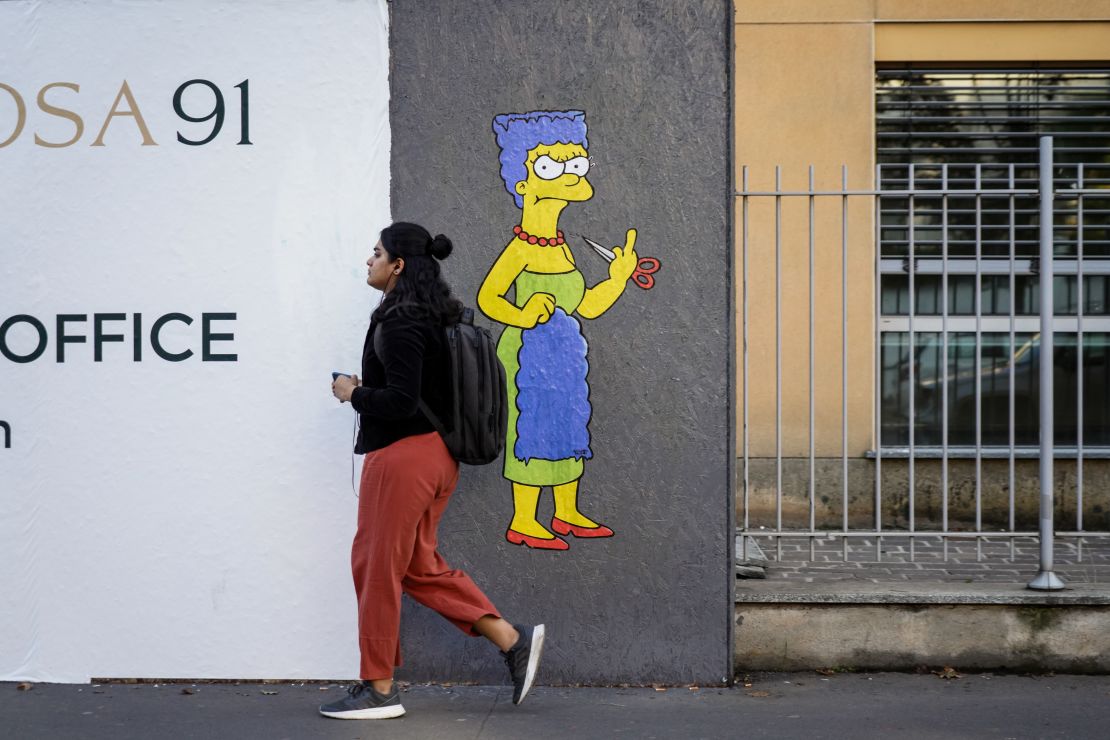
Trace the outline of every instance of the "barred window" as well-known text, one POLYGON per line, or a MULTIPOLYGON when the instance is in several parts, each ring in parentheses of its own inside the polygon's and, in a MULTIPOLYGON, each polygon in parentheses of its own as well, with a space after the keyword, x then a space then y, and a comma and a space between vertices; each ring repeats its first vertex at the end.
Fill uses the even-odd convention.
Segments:
POLYGON ((1039 206, 1037 196, 992 192, 1038 188, 1038 137, 1054 136, 1054 183, 1057 190, 1054 213, 1055 431, 1058 445, 1110 446, 1110 313, 1107 306, 1110 283, 1110 68, 1065 67, 977 68, 903 66, 878 68, 876 93, 878 182, 880 190, 921 191, 913 196, 882 196, 879 209, 882 446, 901 447, 913 442, 924 447, 942 444, 942 383, 947 386, 948 444, 955 446, 1036 446, 1038 438, 1039 296, 1039 206), (1067 197, 1068 190, 1107 189, 1106 196, 1067 197), (910 393, 914 400, 911 428, 910 393))

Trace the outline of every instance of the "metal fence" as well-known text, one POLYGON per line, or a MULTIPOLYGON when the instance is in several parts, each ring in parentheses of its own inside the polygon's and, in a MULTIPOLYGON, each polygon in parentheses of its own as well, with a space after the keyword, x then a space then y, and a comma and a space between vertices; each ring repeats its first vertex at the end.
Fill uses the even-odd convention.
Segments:
POLYGON ((841 189, 817 190, 811 166, 806 190, 783 190, 781 168, 776 167, 773 190, 750 190, 748 167, 743 168, 741 190, 742 294, 742 542, 754 537, 773 539, 780 556, 783 539, 808 539, 812 560, 815 542, 840 539, 843 559, 848 560, 849 541, 875 543, 873 558, 881 561, 883 537, 908 537, 910 561, 919 537, 940 538, 946 560, 949 540, 1009 540, 1011 558, 1017 538, 1039 541, 1039 571, 1028 587, 1046 590, 1064 588, 1053 570, 1054 537, 1074 538, 1080 559, 1085 539, 1110 537, 1110 532, 1084 527, 1084 459, 1107 457, 1105 417, 1096 415, 1098 445, 1084 447, 1086 397, 1085 332, 1110 332, 1105 292, 1110 269, 1110 243, 1105 226, 1110 208, 1110 179, 1085 177, 1084 165, 1053 169, 1053 137, 1041 137, 1038 179, 1016 178, 1014 166, 991 166, 991 177, 976 163, 964 177, 956 177, 948 165, 938 164, 926 179, 910 164, 900 187, 884 187, 883 166, 876 167, 874 190, 849 189, 847 167, 841 168, 841 189), (808 340, 808 527, 783 526, 783 202, 799 199, 808 204, 809 323, 808 340), (840 204, 841 456, 840 462, 841 518, 838 526, 818 526, 816 517, 815 422, 815 280, 827 278, 815 273, 815 203, 829 200, 840 204), (749 306, 749 266, 753 245, 770 253, 770 228, 751 236, 751 205, 769 199, 773 202, 775 389, 774 522, 755 529, 750 514, 750 324, 753 308, 769 315, 769 306, 749 306), (849 453, 849 374, 870 373, 874 383, 871 462, 874 468, 873 519, 868 527, 850 526, 849 453), (849 316, 849 202, 871 198, 874 206, 874 310, 871 316, 849 316), (1069 415, 1067 444, 1056 445, 1056 335, 1074 335, 1074 419, 1069 415), (949 469, 952 456, 974 460, 974 526, 963 532, 949 526, 949 469), (982 512, 983 459, 1008 460, 1008 521, 995 528, 984 527, 982 512), (1039 527, 1018 529, 1015 514, 1016 461, 1024 457, 1039 459, 1039 527), (940 526, 920 527, 917 520, 915 467, 921 459, 940 460, 940 526), (1064 457, 1075 460, 1076 519, 1058 532, 1054 528, 1054 461, 1064 457), (883 463, 895 459, 906 463, 905 514, 896 526, 884 522, 883 463), (849 367, 849 322, 873 322, 874 367, 849 367), (917 377, 926 351, 918 341, 924 334, 939 340, 932 378, 917 377), (983 364, 984 330, 1006 346, 1004 359, 983 364), (969 410, 959 440, 950 439, 952 403, 969 410), (950 249, 951 216, 963 220, 964 243, 955 255, 950 249), (884 253, 884 229, 897 229, 904 244, 899 254, 884 253), (984 286, 1006 299, 1006 311, 983 309, 984 286), (968 311, 954 311, 954 280, 970 292, 968 311), (960 331, 968 340, 963 372, 951 342, 960 331), (1067 294, 1063 303, 1075 306, 1074 316, 1053 303, 1058 279, 1067 294), (984 375, 990 384, 988 439, 984 442, 984 375), (1057 219, 1072 238, 1065 250, 1054 237, 1057 219), (1096 316, 1089 316, 1091 291, 1101 291, 1096 316), (988 226, 1004 236, 987 244, 982 232, 988 226), (1027 387, 1019 417, 1017 387, 1027 387), (921 313, 922 304, 932 300, 932 310, 921 313), (932 216, 920 216, 922 203, 932 216))

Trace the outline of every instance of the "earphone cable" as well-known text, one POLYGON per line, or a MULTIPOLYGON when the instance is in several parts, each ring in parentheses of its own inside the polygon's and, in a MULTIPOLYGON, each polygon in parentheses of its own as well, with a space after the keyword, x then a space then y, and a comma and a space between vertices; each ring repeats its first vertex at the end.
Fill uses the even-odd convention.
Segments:
POLYGON ((356 443, 359 429, 359 414, 355 411, 352 428, 353 429, 350 458, 351 456, 351 489, 356 499, 360 497, 355 482, 355 458, 354 447, 356 443))
MULTIPOLYGON (((356 499, 359 498, 359 495, 355 480, 355 459, 356 455, 353 451, 357 440, 360 427, 360 417, 356 410, 354 414, 353 424, 351 462, 351 485, 352 491, 356 499)), ((375 308, 376 311, 384 300, 385 294, 381 293, 378 304, 375 308)), ((373 312, 369 323, 373 324, 373 312)))

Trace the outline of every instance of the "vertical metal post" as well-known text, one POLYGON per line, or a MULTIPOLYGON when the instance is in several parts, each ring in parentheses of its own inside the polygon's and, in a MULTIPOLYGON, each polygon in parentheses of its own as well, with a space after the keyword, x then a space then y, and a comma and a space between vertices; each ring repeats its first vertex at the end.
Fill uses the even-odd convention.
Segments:
POLYGON ((1039 375, 1040 397, 1040 457, 1039 462, 1040 486, 1040 570, 1027 587, 1036 590, 1059 590, 1064 588, 1064 582, 1053 572, 1054 504, 1053 497, 1054 417, 1053 378, 1054 347, 1053 338, 1053 278, 1053 136, 1041 136, 1040 140, 1039 183, 1040 205, 1039 213, 1040 227, 1040 360, 1039 375))
MULTIPOLYGON (((1083 322, 1085 307, 1084 260, 1084 166, 1081 162, 1077 168, 1077 178, 1076 185, 1078 192, 1076 197, 1077 249, 1077 327, 1076 346, 1077 390, 1076 489, 1077 493, 1076 512, 1076 528, 1078 532, 1083 532, 1083 474, 1084 440, 1083 430, 1084 422, 1084 331, 1083 322)), ((1083 562, 1083 537, 1077 539, 1077 562, 1083 562)))
MULTIPOLYGON (((842 284, 841 288, 842 306, 842 490, 842 529, 846 534, 849 528, 848 503, 848 340, 848 172, 847 165, 842 165, 842 194, 841 198, 842 238, 841 252, 842 262, 842 284)), ((848 539, 845 535, 842 539, 842 560, 848 561, 848 539)))
MULTIPOLYGON (((975 182, 975 270, 974 291, 975 330, 974 361, 974 391, 975 411, 974 415, 975 445, 975 532, 982 532, 982 350, 982 306, 981 302, 982 292, 982 163, 976 163, 974 172, 975 182)), ((976 537, 976 556, 978 561, 983 560, 982 539, 976 537)))
POLYGON ((750 402, 748 388, 749 366, 748 333, 748 292, 749 288, 748 273, 749 221, 748 174, 748 168, 745 164, 742 169, 742 190, 745 194, 742 199, 742 330, 741 334, 742 350, 742 379, 743 417, 742 426, 743 484, 743 516, 742 559, 748 561, 748 546, 750 526, 749 465, 749 408, 750 402))
POLYGON ((877 163, 874 178, 874 189, 876 193, 874 201, 874 245, 875 289, 874 330, 875 334, 874 429, 873 435, 875 450, 874 514, 874 525, 876 533, 876 562, 882 562, 882 408, 882 289, 881 285, 882 231, 882 165, 877 163))
POLYGON ((948 239, 949 231, 948 218, 949 200, 948 191, 949 187, 948 164, 942 165, 941 179, 942 187, 941 207, 942 211, 942 237, 941 312, 942 320, 941 339, 942 353, 939 369, 941 377, 941 477, 943 545, 942 549, 943 561, 948 562, 949 480, 949 394, 948 390, 949 376, 949 281, 948 264, 949 250, 948 239))
POLYGON ((814 253, 815 231, 815 189, 814 166, 810 164, 808 172, 808 223, 809 227, 808 242, 809 280, 808 284, 809 298, 809 356, 808 379, 809 446, 808 451, 809 476, 808 495, 809 502, 810 560, 815 560, 815 479, 815 355, 815 257, 814 253))
MULTIPOLYGON (((1008 286, 1009 299, 1008 416, 1008 523, 1010 533, 1016 531, 1015 512, 1015 453, 1016 449, 1015 430, 1015 360, 1016 356, 1015 329, 1017 307, 1015 266, 1016 252, 1016 229, 1015 168, 1012 162, 1008 168, 1008 187, 1010 191, 1008 199, 1009 215, 1009 261, 1008 286)), ((1016 560, 1015 538, 1010 537, 1010 561, 1016 560)))
MULTIPOLYGON (((911 534, 916 531, 915 520, 915 433, 916 420, 915 415, 916 379, 916 343, 914 322, 917 305, 917 297, 915 281, 916 269, 915 236, 915 195, 916 185, 915 166, 912 162, 908 167, 908 253, 909 281, 908 344, 909 409, 908 422, 908 441, 909 453, 907 461, 908 469, 908 526, 911 534)), ((910 562, 915 562, 915 537, 911 536, 908 541, 910 562)))
POLYGON ((781 166, 776 165, 775 170, 775 279, 775 312, 776 340, 775 361, 776 383, 776 414, 775 418, 776 440, 775 446, 776 456, 776 531, 779 535, 776 539, 776 560, 782 562, 782 500, 783 496, 782 479, 782 285, 781 277, 782 269, 782 244, 781 239, 782 221, 781 217, 782 195, 781 166))

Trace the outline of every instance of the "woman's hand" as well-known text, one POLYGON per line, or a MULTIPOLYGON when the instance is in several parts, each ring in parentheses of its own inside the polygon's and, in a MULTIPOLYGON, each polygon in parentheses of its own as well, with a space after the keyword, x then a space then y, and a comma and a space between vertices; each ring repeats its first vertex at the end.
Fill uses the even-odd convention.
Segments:
POLYGON ((556 300, 554 296, 548 293, 537 292, 528 299, 521 310, 521 316, 524 328, 529 329, 534 327, 539 323, 546 323, 554 311, 556 300))
POLYGON ((609 272, 610 278, 622 284, 629 280, 636 269, 639 259, 634 249, 637 233, 635 229, 628 229, 626 236, 626 242, 624 247, 616 247, 612 250, 616 256, 609 266, 609 272))
POLYGON ((332 393, 341 402, 349 402, 353 394, 353 390, 361 385, 357 375, 350 376, 340 375, 332 382, 332 393))

